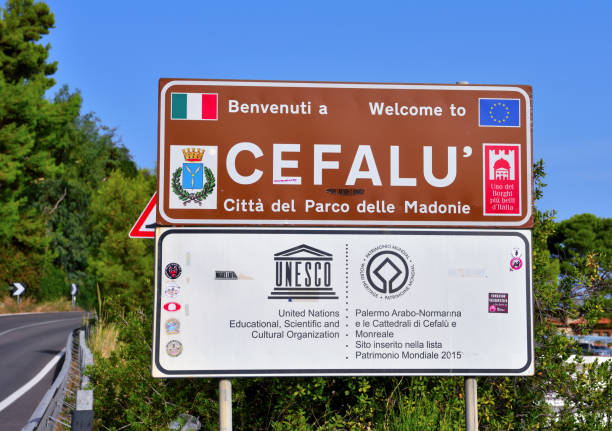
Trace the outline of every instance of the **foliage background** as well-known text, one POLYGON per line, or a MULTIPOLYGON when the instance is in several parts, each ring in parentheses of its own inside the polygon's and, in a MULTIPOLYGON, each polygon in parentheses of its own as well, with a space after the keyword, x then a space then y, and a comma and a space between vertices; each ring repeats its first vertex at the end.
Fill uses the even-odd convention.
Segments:
MULTIPOLYGON (((96 297, 96 283, 103 282, 106 293, 133 297, 131 289, 143 291, 143 273, 123 284, 111 280, 112 276, 118 279, 127 268, 138 271, 143 263, 130 260, 147 259, 146 244, 127 241, 126 233, 154 191, 156 179, 146 170, 138 170, 128 151, 119 141, 112 130, 102 125, 94 114, 80 114, 82 97, 65 86, 50 100, 44 96, 55 83, 51 76, 56 70, 58 64, 48 62, 49 47, 39 43, 41 37, 49 32, 55 21, 46 3, 16 0, 7 2, 0 21, 0 167, 0 282, 4 287, 18 281, 27 287, 27 295, 39 300, 51 300, 61 297, 69 297, 69 284, 75 281, 80 287, 79 304, 92 308, 96 297), (100 259, 123 265, 121 268, 103 263, 100 259)), ((8 292, 3 286, 1 296, 8 292)))
MULTIPOLYGON (((205 429, 217 429, 217 381, 210 379, 154 379, 150 377, 153 265, 153 241, 128 239, 128 231, 155 190, 155 175, 147 170, 138 169, 112 129, 103 126, 93 113, 81 114, 81 95, 65 86, 51 98, 46 97, 58 64, 48 62, 49 47, 39 42, 54 26, 54 17, 46 4, 29 0, 9 0, 1 12, 0 30, 0 220, 0 282, 4 287, 18 280, 27 286, 27 295, 41 302, 67 298, 71 282, 80 285, 79 304, 99 311, 101 322, 119 329, 118 342, 109 357, 98 356, 90 372, 95 389, 96 428, 102 429, 162 430, 177 414, 186 412, 200 417, 205 429)), ((553 214, 536 210, 533 243, 533 266, 536 376, 524 378, 488 377, 478 378, 480 427, 485 430, 607 429, 612 413, 610 405, 611 362, 586 366, 568 359, 577 348, 569 338, 559 334, 551 319, 563 321, 583 315, 582 329, 586 334, 602 315, 610 317, 610 277, 612 266, 612 220, 583 214, 556 224, 553 214), (552 393, 565 401, 565 407, 555 413, 544 400, 552 393)), ((238 430, 373 430, 464 429, 463 378, 410 377, 380 378, 319 378, 234 379, 234 427, 238 430)), ((535 164, 535 198, 542 197, 544 172, 542 161, 535 164)))

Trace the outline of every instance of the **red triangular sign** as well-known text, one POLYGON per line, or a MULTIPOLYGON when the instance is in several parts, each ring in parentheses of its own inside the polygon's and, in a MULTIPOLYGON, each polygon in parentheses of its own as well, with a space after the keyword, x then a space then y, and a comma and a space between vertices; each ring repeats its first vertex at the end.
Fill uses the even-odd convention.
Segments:
POLYGON ((155 227, 146 227, 156 223, 156 216, 157 194, 156 192, 152 197, 129 233, 130 238, 155 238, 155 227))

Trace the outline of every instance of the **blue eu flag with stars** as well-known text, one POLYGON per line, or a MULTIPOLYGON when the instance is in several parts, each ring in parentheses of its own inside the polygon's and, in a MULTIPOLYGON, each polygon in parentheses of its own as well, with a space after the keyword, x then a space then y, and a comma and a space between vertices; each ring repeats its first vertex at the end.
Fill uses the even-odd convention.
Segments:
POLYGON ((492 127, 520 127, 520 99, 487 99, 481 98, 479 101, 479 126, 492 127))

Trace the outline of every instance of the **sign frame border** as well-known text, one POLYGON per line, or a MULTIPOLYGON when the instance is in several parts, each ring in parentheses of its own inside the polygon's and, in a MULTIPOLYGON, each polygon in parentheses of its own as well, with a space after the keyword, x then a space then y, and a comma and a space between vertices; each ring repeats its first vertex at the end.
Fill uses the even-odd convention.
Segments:
MULTIPOLYGON (((526 134, 527 160, 526 185, 532 184, 532 105, 530 97, 523 88, 516 86, 425 84, 340 83, 310 82, 254 81, 173 79, 164 85, 159 94, 158 107, 158 173, 158 208, 159 214, 165 222, 180 225, 287 225, 285 220, 247 219, 176 219, 168 216, 164 210, 165 177, 166 161, 164 157, 166 109, 166 93, 171 86, 180 85, 238 86, 253 87, 287 87, 310 88, 335 88, 413 90, 480 91, 506 91, 519 92, 525 98, 526 120, 525 126, 526 134)), ((466 221, 462 222, 446 221, 390 221, 372 220, 368 221, 352 220, 343 220, 341 224, 336 220, 291 220, 291 226, 329 226, 338 227, 342 226, 409 227, 428 227, 432 226, 453 227, 514 227, 518 229, 530 220, 532 216, 533 198, 532 200, 532 186, 527 188, 526 216, 520 220, 514 221, 466 221)))
POLYGON ((300 377, 323 376, 438 376, 524 376, 529 369, 535 369, 534 356, 532 265, 532 242, 521 231, 532 233, 529 229, 506 230, 472 229, 387 229, 373 228, 367 229, 345 228, 331 229, 309 228, 250 228, 226 227, 222 228, 208 227, 167 227, 156 229, 155 274, 152 344, 152 377, 169 378, 196 377, 205 378, 240 377, 300 377), (203 234, 212 233, 229 235, 234 234, 256 234, 260 233, 285 235, 290 234, 327 234, 331 235, 354 234, 372 234, 378 232, 387 235, 427 235, 488 236, 513 236, 518 237, 525 242, 525 259, 524 266, 526 273, 527 361, 522 367, 515 369, 456 369, 452 368, 422 369, 326 369, 236 370, 168 370, 161 366, 160 359, 161 320, 158 316, 161 311, 162 293, 162 243, 165 237, 171 234, 198 233, 203 234))

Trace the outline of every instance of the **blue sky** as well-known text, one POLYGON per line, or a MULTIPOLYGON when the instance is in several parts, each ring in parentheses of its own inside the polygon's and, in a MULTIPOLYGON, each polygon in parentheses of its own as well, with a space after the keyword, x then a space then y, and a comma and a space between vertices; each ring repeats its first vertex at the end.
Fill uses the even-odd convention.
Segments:
POLYGON ((83 112, 94 111, 105 126, 114 127, 139 167, 154 168, 156 161, 157 119, 157 82, 160 77, 323 81, 426 83, 453 83, 462 80, 475 84, 525 84, 533 86, 534 108, 534 159, 544 158, 547 174, 544 198, 537 204, 540 209, 557 210, 559 220, 585 211, 601 217, 612 217, 612 58, 612 1, 473 2, 413 1, 394 2, 322 1, 229 2, 189 1, 174 2, 109 0, 102 2, 48 0, 56 19, 56 27, 43 41, 51 44, 51 59, 59 62, 56 83, 80 90, 84 99, 83 112))

